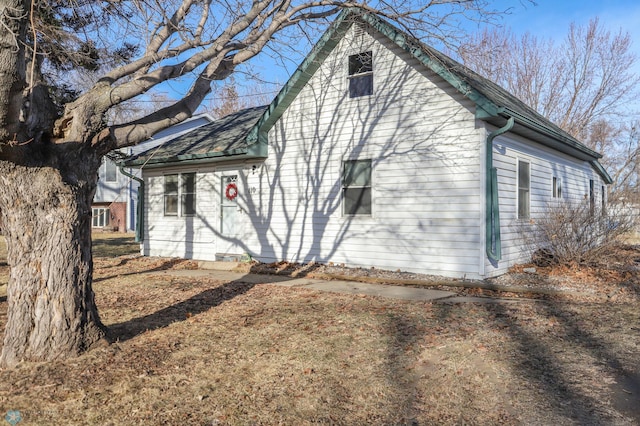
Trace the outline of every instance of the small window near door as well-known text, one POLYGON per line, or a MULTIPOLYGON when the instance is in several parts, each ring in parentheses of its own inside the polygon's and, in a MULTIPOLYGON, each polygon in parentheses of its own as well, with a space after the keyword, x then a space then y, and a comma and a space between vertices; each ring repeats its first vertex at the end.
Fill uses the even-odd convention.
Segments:
POLYGON ((343 214, 347 215, 372 216, 372 167, 371 160, 350 160, 343 163, 343 214))
POLYGON ((179 174, 174 174, 170 175, 164 175, 164 216, 178 216, 178 198, 179 200, 178 192, 179 184, 178 186, 179 174))
POLYGON ((164 216, 190 216, 196 214, 196 173, 185 173, 181 174, 164 175, 164 216))
POLYGON ((372 51, 368 51, 349 56, 348 61, 349 98, 353 98, 372 95, 373 91, 373 70, 372 51))
POLYGON ((530 163, 523 161, 518 161, 518 219, 530 219, 530 163))
POLYGON ((182 215, 195 215, 196 211, 196 188, 195 173, 189 173, 187 174, 182 174, 181 177, 182 181, 181 194, 181 199, 182 215))

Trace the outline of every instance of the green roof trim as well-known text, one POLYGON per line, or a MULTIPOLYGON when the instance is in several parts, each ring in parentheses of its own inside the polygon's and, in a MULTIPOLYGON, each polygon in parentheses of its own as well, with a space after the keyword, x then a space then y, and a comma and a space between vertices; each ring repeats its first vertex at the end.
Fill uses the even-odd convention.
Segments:
POLYGON ((613 184, 613 180, 611 176, 607 172, 599 161, 592 161, 590 162, 592 166, 601 176, 607 185, 608 184, 613 184))

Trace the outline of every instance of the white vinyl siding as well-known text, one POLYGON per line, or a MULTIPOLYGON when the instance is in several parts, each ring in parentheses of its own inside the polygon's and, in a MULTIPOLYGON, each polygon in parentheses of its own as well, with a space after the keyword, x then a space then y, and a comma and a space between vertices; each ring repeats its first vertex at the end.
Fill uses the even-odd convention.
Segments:
POLYGON ((382 36, 372 37, 360 28, 356 37, 350 29, 269 131, 268 159, 245 163, 224 162, 198 165, 197 170, 181 167, 145 170, 147 200, 144 254, 214 260, 217 252, 240 254, 246 252, 258 261, 329 262, 355 267, 367 267, 469 278, 498 275, 525 258, 518 226, 529 221, 518 219, 518 161, 529 163, 528 210, 532 221, 542 213, 552 199, 550 184, 553 175, 562 183, 562 197, 568 200, 588 198, 590 180, 604 184, 590 165, 508 133, 494 139, 494 165, 497 169, 503 260, 491 263, 485 253, 485 146, 488 133, 496 129, 475 118, 475 104, 441 78, 382 36), (194 216, 163 216, 163 173, 184 173, 195 172, 197 191, 194 216), (370 214, 344 214, 344 163, 353 160, 370 160, 370 183, 359 188, 371 188, 370 214), (375 89, 370 96, 350 97, 348 57, 364 52, 372 52, 375 89), (237 176, 236 233, 229 237, 221 231, 225 176, 237 176))
POLYGON ((406 53, 379 39, 365 37, 354 41, 348 34, 311 79, 270 132, 270 157, 255 178, 257 188, 272 188, 273 192, 264 192, 254 204, 262 207, 255 222, 259 239, 255 238, 252 256, 262 261, 279 260, 333 262, 356 266, 397 269, 454 276, 478 276, 480 261, 482 206, 480 151, 483 132, 476 128, 473 105, 441 78, 425 69, 406 53), (343 163, 344 159, 371 159, 372 215, 344 215, 341 204, 343 186, 343 163), (348 81, 337 78, 342 73, 350 55, 372 51, 376 88, 371 96, 349 99, 348 81), (342 91, 335 85, 344 80, 342 91))
MULTIPOLYGON (((494 164, 498 172, 498 187, 500 198, 500 212, 503 259, 496 265, 492 265, 487 259, 485 263, 487 276, 493 276, 506 272, 509 266, 519 262, 529 261, 529 254, 523 244, 522 232, 526 232, 528 221, 518 220, 518 185, 517 178, 519 160, 530 163, 530 218, 533 222, 548 209, 553 201, 553 182, 552 177, 556 176, 561 185, 561 197, 567 202, 582 202, 589 198, 589 181, 593 180, 602 186, 603 180, 588 163, 557 152, 516 135, 509 133, 494 139, 494 164)), ((596 194, 598 201, 600 196, 596 194)))

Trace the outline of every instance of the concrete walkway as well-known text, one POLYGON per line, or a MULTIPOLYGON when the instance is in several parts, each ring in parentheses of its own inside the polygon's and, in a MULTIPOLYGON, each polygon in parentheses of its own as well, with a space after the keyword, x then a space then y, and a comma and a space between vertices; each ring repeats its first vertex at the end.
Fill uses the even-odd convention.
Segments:
POLYGON ((149 273, 155 275, 167 275, 181 277, 207 277, 213 279, 230 282, 234 281, 243 283, 260 284, 267 283, 287 287, 307 288, 319 291, 375 296, 414 301, 432 301, 440 303, 461 303, 465 302, 486 303, 496 303, 513 302, 518 300, 494 298, 459 296, 455 292, 404 286, 387 285, 370 283, 362 283, 354 281, 313 279, 309 278, 293 278, 284 276, 261 274, 248 274, 230 271, 232 264, 224 265, 228 262, 207 262, 208 269, 186 270, 169 270, 149 273))

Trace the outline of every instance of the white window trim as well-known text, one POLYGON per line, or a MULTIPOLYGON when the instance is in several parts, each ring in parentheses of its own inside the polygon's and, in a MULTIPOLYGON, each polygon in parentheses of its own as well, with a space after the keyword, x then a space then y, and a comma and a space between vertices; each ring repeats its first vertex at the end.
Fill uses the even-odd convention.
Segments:
POLYGON ((561 177, 557 175, 552 176, 552 186, 551 191, 553 200, 554 199, 563 199, 564 197, 563 185, 563 181, 561 177))
POLYGON ((162 175, 162 199, 163 217, 192 217, 197 215, 197 174, 196 170, 191 172, 186 172, 180 173, 176 172, 166 173, 162 175), (194 213, 188 214, 184 213, 183 203, 182 201, 184 193, 183 190, 183 175, 194 174, 194 205, 193 207, 194 213), (177 213, 167 213, 166 208, 166 198, 168 194, 166 193, 165 180, 167 176, 173 176, 178 175, 178 189, 177 194, 170 194, 177 196, 177 213))
POLYGON ((340 175, 340 180, 341 184, 340 189, 341 213, 341 218, 347 218, 351 220, 369 220, 375 218, 375 182, 374 163, 372 158, 369 157, 365 158, 343 158, 341 162, 340 175), (348 214, 345 212, 344 191, 345 187, 344 182, 345 163, 351 161, 370 161, 371 165, 370 167, 371 171, 370 181, 371 205, 371 214, 348 214))
POLYGON ((118 169, 116 163, 106 157, 104 157, 103 166, 104 175, 105 179, 105 182, 112 183, 114 183, 118 182, 118 169), (115 169, 114 179, 109 179, 109 173, 107 172, 107 168, 109 163, 113 164, 113 166, 115 169))
POLYGON ((530 220, 531 216, 531 202, 532 172, 531 161, 527 159, 521 158, 517 158, 516 161, 516 218, 523 221, 530 220), (525 162, 528 166, 529 181, 528 190, 528 213, 526 217, 520 217, 520 164, 525 162))
POLYGON ((362 49, 364 50, 348 53, 347 54, 347 58, 346 60, 347 64, 345 68, 346 70, 346 76, 347 86, 346 90, 348 95, 348 99, 357 100, 361 98, 367 98, 373 96, 375 88, 374 74, 375 68, 374 53, 373 49, 369 48, 362 49), (350 74, 349 67, 350 57, 363 54, 371 51, 371 66, 372 70, 358 73, 350 74), (350 96, 350 90, 351 80, 357 78, 363 77, 372 75, 372 93, 368 95, 350 96))
POLYGON ((92 228, 104 228, 109 226, 110 222, 110 211, 109 207, 92 207, 92 228), (95 224, 95 220, 97 217, 98 224, 95 224))

